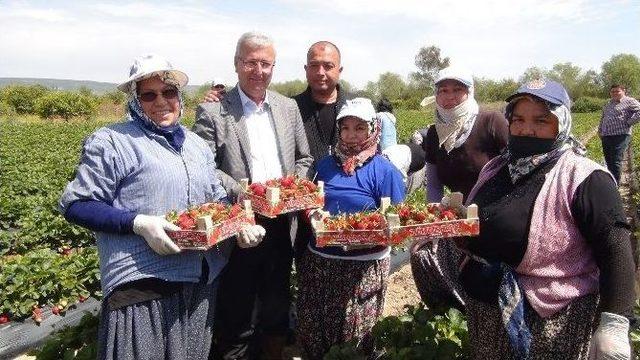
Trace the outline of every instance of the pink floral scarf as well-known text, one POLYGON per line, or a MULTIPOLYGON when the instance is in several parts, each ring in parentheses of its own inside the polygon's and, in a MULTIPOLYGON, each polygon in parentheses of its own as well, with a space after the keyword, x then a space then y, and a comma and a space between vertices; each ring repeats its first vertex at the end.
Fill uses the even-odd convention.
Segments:
POLYGON ((371 129, 369 137, 360 144, 349 146, 342 141, 340 135, 340 130, 338 127, 338 141, 336 147, 335 155, 339 159, 341 167, 346 174, 350 176, 354 175, 357 168, 363 166, 365 162, 374 156, 377 152, 378 143, 380 138, 381 128, 380 122, 377 118, 373 124, 369 124, 371 129))

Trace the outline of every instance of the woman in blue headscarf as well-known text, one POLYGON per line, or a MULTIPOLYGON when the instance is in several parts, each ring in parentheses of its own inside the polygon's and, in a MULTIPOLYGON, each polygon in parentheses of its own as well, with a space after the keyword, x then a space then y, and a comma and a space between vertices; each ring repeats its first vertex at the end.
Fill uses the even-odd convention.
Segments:
MULTIPOLYGON (((86 139, 75 177, 67 186, 60 201, 60 210, 67 220, 95 231, 100 260, 101 284, 104 296, 99 331, 99 359, 204 359, 208 357, 211 342, 213 315, 218 276, 226 262, 232 242, 227 241, 207 251, 181 251, 164 231, 179 229, 164 219, 163 215, 170 211, 213 201, 226 201, 226 194, 216 174, 214 156, 204 141, 180 124, 183 107, 181 92, 188 80, 186 74, 173 68, 170 63, 159 57, 151 55, 136 59, 131 67, 129 79, 117 87, 129 95, 127 119, 123 122, 99 129, 86 139)), ((265 230, 255 225, 244 230, 238 238, 239 246, 256 246, 265 230)))

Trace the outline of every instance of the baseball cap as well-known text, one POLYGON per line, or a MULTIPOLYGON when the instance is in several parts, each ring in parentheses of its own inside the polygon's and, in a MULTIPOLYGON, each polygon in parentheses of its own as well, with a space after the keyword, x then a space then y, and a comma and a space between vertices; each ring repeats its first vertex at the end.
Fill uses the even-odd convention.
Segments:
POLYGON ((151 77, 159 74, 164 82, 168 82, 180 89, 184 87, 188 82, 188 77, 184 72, 174 69, 172 65, 165 59, 156 55, 151 54, 136 58, 130 68, 129 78, 124 82, 117 86, 118 90, 128 93, 132 83, 151 77))
POLYGON ((436 85, 442 81, 450 79, 451 80, 455 80, 463 84, 468 87, 473 87, 473 78, 471 72, 465 68, 460 66, 451 65, 451 66, 445 68, 440 70, 434 82, 436 85))
POLYGON ((376 118, 376 113, 372 103, 370 99, 364 98, 355 98, 350 100, 346 100, 344 105, 341 108, 336 118, 338 120, 345 117, 349 116, 353 116, 363 120, 367 122, 373 122, 376 118))
POLYGON ((533 95, 546 101, 554 105, 563 105, 570 109, 571 105, 571 100, 563 85, 556 81, 545 79, 534 79, 520 86, 516 92, 508 97, 505 101, 509 102, 519 96, 527 94, 533 95))
POLYGON ((225 87, 225 84, 224 79, 223 79, 220 77, 214 77, 212 80, 211 85, 212 87, 219 86, 225 87))

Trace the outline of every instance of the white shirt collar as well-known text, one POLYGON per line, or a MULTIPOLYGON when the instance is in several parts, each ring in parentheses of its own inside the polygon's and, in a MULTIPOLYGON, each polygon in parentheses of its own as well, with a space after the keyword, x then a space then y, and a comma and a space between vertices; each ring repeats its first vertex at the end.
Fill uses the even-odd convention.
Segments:
POLYGON ((268 90, 265 94, 265 98, 260 107, 253 100, 247 96, 238 84, 237 85, 243 109, 246 113, 248 109, 251 113, 257 111, 264 109, 265 104, 269 105, 269 99, 268 90))

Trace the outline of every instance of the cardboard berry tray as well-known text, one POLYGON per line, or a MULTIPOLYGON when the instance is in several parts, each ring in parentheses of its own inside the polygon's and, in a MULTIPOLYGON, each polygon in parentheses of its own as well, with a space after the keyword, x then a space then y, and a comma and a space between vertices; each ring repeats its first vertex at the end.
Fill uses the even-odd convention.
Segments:
POLYGON ((401 225, 401 220, 398 214, 387 212, 387 217, 389 224, 389 234, 391 242, 397 244, 409 238, 416 240, 430 240, 468 236, 477 236, 480 230, 478 214, 478 207, 474 204, 464 208, 462 201, 462 194, 458 192, 445 197, 440 204, 428 204, 435 206, 445 206, 452 209, 456 209, 456 213, 460 215, 454 219, 438 220, 431 222, 406 225, 401 225))
POLYGON ((179 248, 187 250, 206 250, 226 239, 237 235, 245 225, 255 225, 255 220, 250 200, 245 200, 244 207, 238 214, 234 216, 216 223, 213 223, 211 216, 201 216, 196 219, 196 229, 186 230, 166 231, 167 235, 174 241, 179 248))
MULTIPOLYGON (((378 245, 389 245, 388 226, 388 221, 382 213, 377 211, 354 214, 342 214, 331 217, 326 212, 321 220, 312 220, 312 225, 316 238, 316 243, 317 247, 334 246, 363 247, 378 245)), ((387 198, 382 198, 383 203, 389 199, 387 198)))
MULTIPOLYGON (((287 195, 287 192, 291 190, 277 186, 268 186, 262 185, 264 194, 262 195, 256 195, 252 190, 247 179, 241 179, 240 184, 243 190, 240 199, 246 199, 250 200, 254 212, 269 218, 274 218, 282 214, 310 209, 321 208, 324 206, 324 183, 319 181, 313 190, 299 194, 287 195)), ((293 181, 301 181, 291 176, 276 180, 278 182, 288 178, 296 179, 293 181)))

